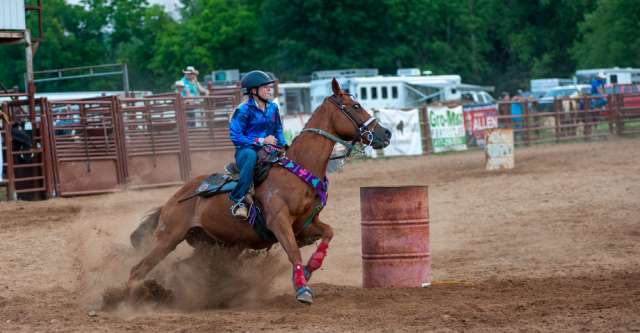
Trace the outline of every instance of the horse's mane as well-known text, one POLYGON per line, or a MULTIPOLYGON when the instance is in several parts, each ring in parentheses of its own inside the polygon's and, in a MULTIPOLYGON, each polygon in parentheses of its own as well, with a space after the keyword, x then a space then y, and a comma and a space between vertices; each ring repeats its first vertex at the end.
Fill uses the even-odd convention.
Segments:
MULTIPOLYGON (((308 124, 313 118, 320 110, 322 108, 323 108, 328 98, 329 98, 336 95, 330 95, 332 96, 325 97, 323 101, 314 111, 309 119, 305 124, 303 128, 303 129, 307 127, 308 124)), ((355 96, 352 94, 344 92, 340 92, 340 96, 348 96, 353 100, 355 100, 355 96)), ((292 141, 291 145, 293 145, 296 140, 302 133, 299 133, 292 141)))
MULTIPOLYGON (((329 97, 325 97, 325 98, 321 104, 314 110, 311 116, 304 126, 303 129, 307 128, 308 123, 318 114, 321 108, 323 108, 326 101, 329 97)), ((301 135, 302 133, 301 131, 292 141, 290 146, 292 146, 301 135)))

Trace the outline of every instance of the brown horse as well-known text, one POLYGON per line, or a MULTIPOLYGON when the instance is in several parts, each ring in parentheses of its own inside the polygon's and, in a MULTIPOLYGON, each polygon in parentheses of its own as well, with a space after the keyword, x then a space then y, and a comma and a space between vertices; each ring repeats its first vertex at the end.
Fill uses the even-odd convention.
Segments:
MULTIPOLYGON (((307 284, 312 272, 321 266, 333 233, 333 229, 316 215, 307 228, 304 221, 312 215, 318 199, 312 187, 287 169, 276 165, 271 170, 265 181, 255 188, 255 197, 262 205, 267 228, 273 233, 287 254, 293 268, 293 282, 297 300, 309 304, 313 302, 313 294, 307 284), (299 245, 309 245, 319 239, 323 239, 307 265, 303 266, 299 245)), ((201 230, 201 234, 217 242, 249 249, 264 249, 273 245, 259 236, 248 223, 239 220, 230 214, 231 201, 227 195, 219 195, 208 198, 198 197, 185 201, 180 199, 193 194, 205 176, 200 176, 188 182, 161 207, 147 218, 132 235, 142 232, 151 225, 155 230, 151 250, 131 271, 127 286, 131 292, 141 284, 148 273, 194 230, 201 230)), ((334 78, 332 82, 333 95, 326 98, 314 113, 299 136, 293 141, 286 153, 288 159, 296 162, 321 179, 325 177, 327 165, 335 143, 351 141, 351 146, 358 141, 377 149, 385 147, 389 144, 391 133, 381 125, 348 94, 344 93, 334 78)))

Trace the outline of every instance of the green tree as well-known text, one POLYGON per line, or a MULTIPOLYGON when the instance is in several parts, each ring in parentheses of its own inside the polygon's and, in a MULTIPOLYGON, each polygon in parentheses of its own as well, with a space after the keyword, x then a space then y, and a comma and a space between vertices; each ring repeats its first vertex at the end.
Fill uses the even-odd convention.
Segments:
POLYGON ((585 13, 593 9, 593 0, 587 0, 495 1, 486 0, 477 2, 482 9, 481 14, 484 28, 488 28, 487 41, 490 46, 491 51, 488 58, 490 64, 489 71, 484 78, 484 82, 495 85, 498 91, 507 90, 512 92, 519 88, 528 88, 529 79, 539 77, 568 77, 575 70, 575 65, 568 52, 568 48, 572 43, 577 33, 577 22, 583 21, 585 13))
POLYGON ((150 67, 156 75, 173 75, 175 81, 181 74, 180 70, 189 65, 195 66, 202 73, 217 69, 237 68, 244 69, 251 68, 265 51, 257 44, 256 40, 259 30, 255 15, 256 7, 251 6, 249 1, 235 0, 194 0, 183 3, 182 13, 187 15, 177 24, 166 25, 161 32, 156 40, 155 54, 151 60, 150 67))
POLYGON ((358 67, 371 67, 385 60, 384 51, 391 42, 389 32, 391 28, 388 12, 389 6, 385 1, 375 0, 336 0, 332 1, 312 0, 269 0, 262 3, 259 20, 263 31, 260 44, 268 53, 265 59, 267 67, 277 73, 284 79, 295 79, 308 75, 314 70, 358 67))
POLYGON ((636 33, 640 28, 640 2, 633 0, 599 0, 595 11, 586 15, 586 20, 579 25, 579 36, 570 51, 573 58, 579 68, 591 68, 619 66, 624 67, 640 66, 640 60, 637 55, 640 51, 640 39, 636 33))
MULTIPOLYGON (((34 70, 38 70, 94 64, 105 59, 107 49, 104 40, 104 36, 101 30, 105 23, 104 18, 94 17, 81 6, 68 4, 61 0, 43 1, 43 39, 37 52, 34 57, 34 70)), ((2 48, 3 65, 0 70, 0 80, 11 85, 20 85, 24 90, 24 73, 26 69, 24 57, 24 47, 16 45, 9 45, 2 48)), ((50 82, 37 85, 38 91, 58 90, 63 88, 87 90, 86 83, 67 81, 50 82)), ((27 18, 29 27, 36 27, 35 17, 31 16, 27 18)))
POLYGON ((474 82, 479 82, 487 71, 488 63, 488 54, 490 46, 487 42, 487 29, 484 25, 483 17, 477 13, 483 9, 476 1, 454 1, 438 0, 432 1, 410 0, 406 1, 396 0, 391 2, 390 14, 393 22, 393 27, 390 32, 392 36, 392 44, 385 53, 394 57, 385 63, 392 68, 397 67, 417 67, 430 70, 436 74, 451 73, 459 73, 467 80, 474 82))
MULTIPOLYGON (((451 73, 461 74, 465 82, 496 86, 498 91, 526 88, 530 78, 554 76, 569 77, 576 67, 635 66, 638 60, 630 56, 640 45, 632 32, 636 30, 640 8, 636 1, 626 0, 361 0, 180 0, 180 19, 174 21, 160 6, 150 6, 147 0, 82 0, 79 5, 71 5, 62 0, 46 0, 44 4, 44 40, 35 58, 35 70, 118 62, 128 62, 132 88, 166 91, 187 65, 196 66, 203 74, 214 69, 238 68, 243 71, 260 68, 274 72, 282 80, 304 80, 314 70, 361 67, 376 67, 383 73, 393 73, 398 67, 418 67, 438 74, 451 73)), ((24 70, 24 50, 18 46, 0 47, 3 63, 0 67, 0 81, 9 86, 21 84, 24 70)), ((37 86, 39 90, 121 89, 120 78, 51 82, 37 86)))
MULTIPOLYGON (((107 15, 109 8, 101 1, 95 0, 79 5, 66 4, 63 0, 43 1, 43 23, 44 37, 39 49, 34 58, 34 70, 43 70, 91 65, 105 63, 109 58, 109 53, 103 28, 107 23, 107 15)), ((116 89, 115 83, 105 79, 97 80, 80 79, 78 80, 67 80, 42 83, 37 85, 37 91, 68 91, 102 89, 116 89)))
POLYGON ((172 74, 165 70, 161 70, 155 71, 151 64, 151 60, 156 53, 160 32, 175 26, 175 21, 164 11, 163 7, 157 5, 147 7, 143 7, 138 20, 128 20, 130 25, 123 25, 121 29, 115 28, 114 33, 118 38, 113 37, 112 41, 119 40, 112 43, 115 61, 128 64, 131 89, 140 90, 168 91, 173 78, 172 74))

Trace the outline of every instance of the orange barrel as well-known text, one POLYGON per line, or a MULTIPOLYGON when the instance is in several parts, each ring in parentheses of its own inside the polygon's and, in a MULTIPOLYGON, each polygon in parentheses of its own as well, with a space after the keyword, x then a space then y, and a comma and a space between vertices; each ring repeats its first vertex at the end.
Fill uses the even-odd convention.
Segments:
POLYGON ((431 281, 431 265, 429 239, 428 186, 406 186, 402 187, 360 187, 361 207, 362 242, 363 274, 363 287, 367 288, 376 287, 419 287, 429 285, 431 281))

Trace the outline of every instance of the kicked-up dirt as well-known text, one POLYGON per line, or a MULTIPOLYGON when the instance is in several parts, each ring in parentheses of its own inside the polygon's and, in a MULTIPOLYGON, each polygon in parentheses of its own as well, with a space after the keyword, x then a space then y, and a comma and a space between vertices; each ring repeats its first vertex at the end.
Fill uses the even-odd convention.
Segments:
MULTIPOLYGON (((149 277, 172 291, 164 305, 118 305, 111 309, 101 307, 104 293, 122 288, 130 269, 141 256, 128 244, 128 236, 145 212, 162 204, 177 188, 169 188, 35 202, 0 203, 0 332, 262 332, 278 332, 573 331, 631 332, 640 330, 640 138, 611 138, 607 141, 517 148, 515 170, 487 173, 481 151, 429 156, 355 161, 331 176, 329 204, 322 213, 323 220, 333 226, 336 234, 323 268, 310 281, 316 295, 313 306, 296 303, 290 284, 290 268, 283 250, 276 246, 271 251, 239 254, 221 248, 196 253, 184 243, 152 272, 149 277), (431 248, 434 284, 424 289, 362 289, 359 186, 429 185, 431 248)), ((306 248, 304 252, 307 257, 314 248, 306 248)))

